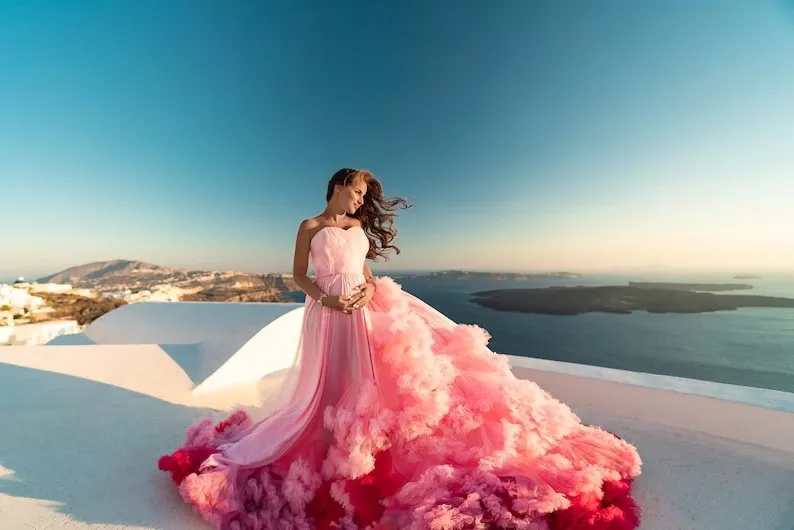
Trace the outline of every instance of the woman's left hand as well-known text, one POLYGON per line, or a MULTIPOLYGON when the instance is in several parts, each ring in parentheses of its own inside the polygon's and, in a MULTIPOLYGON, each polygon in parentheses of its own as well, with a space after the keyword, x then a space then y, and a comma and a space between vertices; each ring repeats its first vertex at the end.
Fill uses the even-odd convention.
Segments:
POLYGON ((369 303, 372 299, 375 293, 375 286, 370 283, 364 283, 354 288, 351 299, 353 309, 360 309, 369 303))

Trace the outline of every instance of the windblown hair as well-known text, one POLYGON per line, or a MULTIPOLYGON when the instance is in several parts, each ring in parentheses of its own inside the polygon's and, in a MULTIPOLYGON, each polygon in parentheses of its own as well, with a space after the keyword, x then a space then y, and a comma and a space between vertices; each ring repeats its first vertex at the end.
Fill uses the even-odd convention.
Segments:
POLYGON ((393 251, 399 254, 400 250, 396 245, 392 244, 397 232, 393 225, 396 209, 412 207, 404 198, 385 198, 383 194, 383 186, 372 173, 366 170, 344 168, 337 171, 329 181, 326 196, 326 201, 330 200, 333 194, 335 185, 347 186, 359 179, 363 179, 367 186, 367 192, 364 197, 362 206, 353 214, 349 216, 360 220, 363 228, 370 242, 370 248, 367 255, 368 259, 376 260, 378 258, 388 259, 387 253, 393 251))

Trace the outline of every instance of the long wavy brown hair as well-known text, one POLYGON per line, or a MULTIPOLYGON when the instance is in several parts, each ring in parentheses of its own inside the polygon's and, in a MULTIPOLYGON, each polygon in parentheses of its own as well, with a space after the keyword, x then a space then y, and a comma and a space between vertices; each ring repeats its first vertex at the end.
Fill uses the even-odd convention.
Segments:
POLYGON ((363 228, 370 242, 370 248, 367 255, 368 259, 376 260, 380 258, 388 259, 387 253, 393 251, 399 255, 400 250, 393 242, 396 236, 397 232, 393 225, 397 208, 405 209, 411 207, 404 198, 386 198, 383 194, 383 186, 370 171, 360 169, 344 168, 337 171, 328 182, 326 201, 330 201, 336 184, 346 186, 360 178, 367 184, 367 190, 362 205, 355 213, 349 216, 360 220, 363 228))

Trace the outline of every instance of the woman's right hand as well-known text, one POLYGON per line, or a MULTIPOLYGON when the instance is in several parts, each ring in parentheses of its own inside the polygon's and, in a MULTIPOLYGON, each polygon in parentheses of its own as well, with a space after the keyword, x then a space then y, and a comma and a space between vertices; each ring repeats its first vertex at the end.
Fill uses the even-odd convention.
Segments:
POLYGON ((331 309, 348 314, 352 314, 352 296, 346 295, 330 296, 330 295, 323 298, 322 305, 331 309))

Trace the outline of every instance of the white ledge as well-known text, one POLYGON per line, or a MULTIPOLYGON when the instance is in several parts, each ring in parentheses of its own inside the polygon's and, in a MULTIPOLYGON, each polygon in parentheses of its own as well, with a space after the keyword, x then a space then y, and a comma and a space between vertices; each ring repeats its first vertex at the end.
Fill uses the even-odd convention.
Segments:
POLYGON ((548 371, 651 388, 703 396, 789 412, 794 412, 794 394, 781 391, 715 382, 665 375, 644 373, 557 361, 508 355, 511 366, 548 371))

